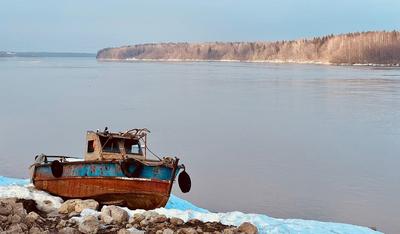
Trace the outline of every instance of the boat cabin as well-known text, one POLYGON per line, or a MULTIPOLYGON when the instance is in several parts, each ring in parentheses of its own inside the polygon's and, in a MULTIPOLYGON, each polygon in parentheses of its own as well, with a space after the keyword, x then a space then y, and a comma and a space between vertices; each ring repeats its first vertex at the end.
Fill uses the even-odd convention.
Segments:
POLYGON ((108 132, 107 128, 102 132, 98 131, 88 131, 86 137, 86 141, 87 145, 85 155, 85 161, 105 160, 123 160, 129 158, 134 158, 140 160, 146 160, 146 149, 147 133, 150 132, 146 129, 134 129, 124 132, 120 132, 116 133, 108 132))

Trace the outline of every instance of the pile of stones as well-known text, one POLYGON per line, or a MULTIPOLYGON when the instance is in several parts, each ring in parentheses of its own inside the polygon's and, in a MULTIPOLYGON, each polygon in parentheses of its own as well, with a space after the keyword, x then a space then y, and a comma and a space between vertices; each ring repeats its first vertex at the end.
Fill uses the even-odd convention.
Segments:
POLYGON ((28 233, 32 234, 47 233, 55 233, 74 234, 83 233, 88 234, 103 233, 132 234, 154 233, 155 234, 186 234, 209 233, 232 234, 240 233, 249 234, 258 234, 257 228, 250 223, 246 222, 237 227, 223 224, 218 222, 203 222, 196 219, 192 219, 185 222, 179 218, 169 218, 162 214, 152 211, 146 211, 142 213, 135 213, 131 218, 126 210, 117 206, 105 206, 100 209, 99 203, 94 200, 82 200, 78 199, 68 200, 62 204, 58 210, 46 211, 37 208, 37 204, 34 200, 10 199, 0 199, 0 233, 28 233), (83 215, 81 214, 86 209, 90 209, 94 212, 83 215), (99 212, 93 211, 101 209, 99 212))

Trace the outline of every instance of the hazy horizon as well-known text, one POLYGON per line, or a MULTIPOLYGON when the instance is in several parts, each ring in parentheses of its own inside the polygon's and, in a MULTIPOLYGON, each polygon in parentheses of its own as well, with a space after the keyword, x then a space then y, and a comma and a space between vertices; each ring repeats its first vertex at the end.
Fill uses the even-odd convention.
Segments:
POLYGON ((142 3, 127 1, 88 1, 82 2, 78 1, 56 2, 48 0, 37 2, 30 2, 6 0, 0 2, 0 29, 2 33, 0 40, 0 51, 31 52, 72 52, 95 53, 102 48, 145 43, 170 42, 263 41, 289 40, 360 31, 390 30, 399 30, 400 16, 397 11, 400 7, 400 2, 391 0, 379 1, 372 0, 347 2, 343 0, 334 2, 313 0, 309 1, 236 1, 223 0, 217 1, 207 0, 199 2, 175 1, 170 2, 154 1, 142 3))

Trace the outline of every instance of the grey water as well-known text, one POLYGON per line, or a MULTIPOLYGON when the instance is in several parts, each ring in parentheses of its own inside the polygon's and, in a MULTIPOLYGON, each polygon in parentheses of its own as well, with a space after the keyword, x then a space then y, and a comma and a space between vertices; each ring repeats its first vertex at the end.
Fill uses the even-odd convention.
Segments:
POLYGON ((190 193, 182 194, 176 186, 173 193, 211 211, 238 211, 267 214, 274 217, 312 219, 377 227, 386 233, 396 233, 400 231, 400 101, 400 69, 392 68, 225 62, 99 62, 92 58, 1 58, 0 63, 0 175, 14 177, 28 177, 28 167, 38 153, 83 156, 86 130, 102 129, 106 126, 115 131, 138 127, 147 127, 153 132, 149 137, 151 150, 162 156, 176 155, 181 158, 192 178, 193 187, 190 193))

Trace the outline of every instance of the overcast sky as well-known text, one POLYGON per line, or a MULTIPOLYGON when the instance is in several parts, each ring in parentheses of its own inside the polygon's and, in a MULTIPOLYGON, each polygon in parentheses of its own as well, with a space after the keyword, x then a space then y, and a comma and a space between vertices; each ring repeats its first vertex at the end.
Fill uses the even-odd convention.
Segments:
POLYGON ((179 42, 186 41, 193 42, 216 41, 265 41, 304 38, 334 33, 373 30, 400 30, 400 0, 259 0, 255 1, 247 0, 184 0, 180 1, 166 0, 155 1, 151 0, 138 1, 130 0, 123 1, 115 0, 67 0, 63 1, 47 0, 28 1, 18 0, 0 0, 0 50, 23 51, 38 51, 95 52, 101 48, 132 44, 155 42, 179 42))

